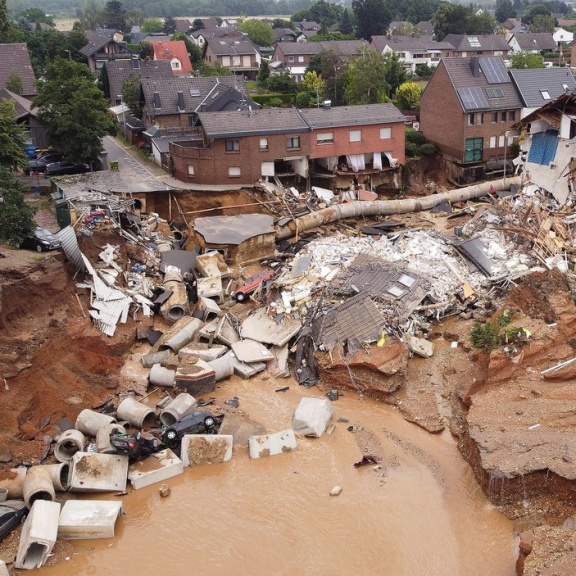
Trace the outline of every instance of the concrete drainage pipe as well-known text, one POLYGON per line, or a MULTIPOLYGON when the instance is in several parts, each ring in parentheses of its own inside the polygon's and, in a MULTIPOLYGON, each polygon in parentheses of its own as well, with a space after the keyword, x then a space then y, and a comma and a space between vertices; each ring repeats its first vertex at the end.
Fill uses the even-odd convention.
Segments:
POLYGON ((93 437, 95 437, 99 429, 103 426, 116 422, 115 418, 108 415, 99 413, 89 409, 83 409, 77 417, 75 428, 84 434, 93 437))
POLYGON ((119 405, 117 409, 117 415, 118 419, 128 421, 131 425, 141 429, 144 427, 150 427, 154 421, 156 417, 155 411, 148 406, 135 400, 130 397, 126 397, 119 405))
POLYGON ((30 509, 36 500, 42 500, 55 501, 55 491, 50 473, 44 469, 38 469, 41 467, 34 467, 29 471, 24 480, 23 487, 23 496, 26 507, 30 509))
POLYGON ((78 430, 74 429, 69 429, 62 433, 59 438, 54 449, 54 457, 60 462, 70 462, 76 452, 82 452, 86 442, 84 434, 78 430))
POLYGON ((35 470, 46 471, 51 479, 53 486, 56 491, 63 492, 67 491, 69 487, 70 464, 66 462, 67 463, 63 463, 48 465, 42 465, 36 466, 32 469, 35 470))

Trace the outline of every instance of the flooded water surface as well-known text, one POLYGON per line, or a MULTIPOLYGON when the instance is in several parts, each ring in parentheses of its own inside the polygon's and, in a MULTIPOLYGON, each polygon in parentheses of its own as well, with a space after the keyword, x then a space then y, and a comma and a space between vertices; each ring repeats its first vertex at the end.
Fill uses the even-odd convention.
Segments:
MULTIPOLYGON (((334 432, 319 439, 299 439, 299 451, 251 461, 246 448, 236 448, 231 462, 185 470, 184 474, 167 481, 172 495, 161 499, 157 484, 123 496, 125 515, 117 521, 115 539, 74 542, 75 552, 69 560, 41 570, 47 576, 116 576, 249 575, 254 576, 363 575, 402 576, 514 576, 517 548, 510 522, 488 503, 448 433, 434 436, 403 420, 393 408, 349 393, 333 404, 336 416, 348 419, 350 423, 336 423, 334 432), (353 464, 362 458, 364 448, 382 457, 381 469, 370 466, 355 469, 353 464), (332 497, 329 490, 338 485, 342 487, 341 495, 332 497)), ((291 383, 288 393, 274 393, 274 383, 258 380, 232 382, 219 391, 226 397, 239 396, 242 409, 274 432, 290 427, 292 414, 302 395, 319 396, 319 389, 304 390, 291 383)), ((116 499, 108 494, 102 499, 116 499)))

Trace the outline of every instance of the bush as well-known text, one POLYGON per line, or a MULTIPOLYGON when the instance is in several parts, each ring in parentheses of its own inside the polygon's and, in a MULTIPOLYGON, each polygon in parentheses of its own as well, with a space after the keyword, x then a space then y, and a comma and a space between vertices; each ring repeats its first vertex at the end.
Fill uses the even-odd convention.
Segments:
POLYGON ((424 64, 419 64, 421 65, 417 65, 415 69, 415 73, 418 77, 423 79, 427 79, 431 77, 435 69, 435 68, 429 66, 424 64))
POLYGON ((425 137, 423 133, 412 129, 406 129, 406 140, 407 142, 415 144, 419 146, 424 144, 427 142, 425 137))
POLYGON ((283 103, 281 98, 275 97, 273 98, 271 98, 269 102, 269 106, 275 108, 281 107, 283 103))
POLYGON ((274 101, 280 100, 280 104, 295 104, 296 94, 266 94, 264 95, 251 95, 251 99, 257 103, 263 106, 271 106, 271 100, 276 100, 274 101))
POLYGON ((406 142, 405 146, 405 150, 406 156, 410 157, 414 157, 418 156, 418 145, 414 143, 410 142, 406 142))
POLYGON ((511 320, 507 312, 505 312, 493 321, 482 324, 475 322, 471 331, 470 337, 472 345, 476 348, 482 349, 485 353, 489 353, 501 344, 508 342, 511 336, 519 331, 524 331, 520 328, 509 328, 504 330, 511 320))
POLYGON ((309 92, 300 92, 296 95, 295 102, 297 107, 300 108, 305 108, 309 107, 312 96, 309 92))
POLYGON ((429 143, 425 143, 419 147, 419 151, 420 155, 427 156, 432 156, 441 153, 441 151, 439 147, 435 144, 429 143))

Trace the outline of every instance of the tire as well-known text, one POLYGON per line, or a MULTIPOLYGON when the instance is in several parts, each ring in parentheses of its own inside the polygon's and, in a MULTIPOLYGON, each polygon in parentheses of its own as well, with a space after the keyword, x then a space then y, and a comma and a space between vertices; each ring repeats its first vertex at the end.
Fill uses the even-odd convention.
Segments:
POLYGON ((172 445, 176 443, 177 442, 178 434, 176 430, 170 429, 168 430, 167 430, 165 434, 166 442, 167 444, 172 445))
POLYGON ((37 244, 36 247, 36 251, 40 253, 43 252, 43 249, 41 244, 37 244))
POLYGON ((204 425, 206 429, 209 429, 214 427, 216 423, 216 421, 214 417, 209 416, 204 419, 204 425))
POLYGON ((235 295, 235 300, 238 302, 243 302, 246 300, 247 296, 247 295, 241 292, 235 295))

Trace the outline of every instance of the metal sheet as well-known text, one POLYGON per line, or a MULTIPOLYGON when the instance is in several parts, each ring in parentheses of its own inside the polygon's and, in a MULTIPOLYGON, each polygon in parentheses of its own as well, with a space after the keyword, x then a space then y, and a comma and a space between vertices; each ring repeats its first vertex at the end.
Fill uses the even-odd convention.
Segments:
POLYGON ((57 232, 56 235, 60 240, 62 244, 62 248, 68 260, 74 263, 79 270, 85 271, 87 270, 78 243, 75 231, 70 225, 57 232))

